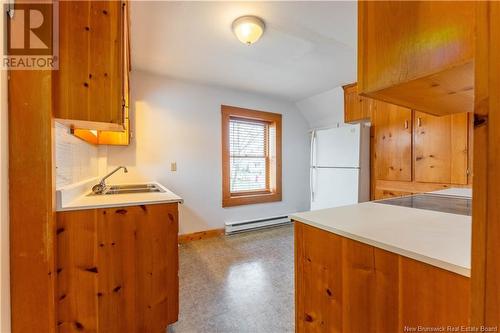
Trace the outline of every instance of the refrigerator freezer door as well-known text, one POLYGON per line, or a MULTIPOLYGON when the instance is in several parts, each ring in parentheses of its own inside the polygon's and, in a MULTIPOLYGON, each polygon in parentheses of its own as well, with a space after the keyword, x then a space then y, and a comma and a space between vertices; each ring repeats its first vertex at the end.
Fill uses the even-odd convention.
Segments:
POLYGON ((315 133, 315 144, 312 162, 312 166, 329 167, 360 167, 360 124, 350 125, 324 130, 317 130, 315 133))
POLYGON ((312 174, 314 198, 311 202, 311 210, 322 209, 358 203, 359 175, 359 169, 325 168, 313 168, 312 174))

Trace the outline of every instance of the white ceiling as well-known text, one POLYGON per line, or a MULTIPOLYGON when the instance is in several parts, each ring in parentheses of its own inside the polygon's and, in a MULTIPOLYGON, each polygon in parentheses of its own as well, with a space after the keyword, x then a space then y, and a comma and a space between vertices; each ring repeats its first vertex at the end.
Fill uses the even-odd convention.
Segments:
POLYGON ((295 101, 326 91, 342 84, 353 82, 356 76, 357 1, 347 2, 335 1, 315 2, 193 2, 171 1, 133 1, 131 7, 132 64, 134 68, 172 77, 271 95, 295 101), (251 46, 244 45, 236 39, 231 30, 232 20, 243 15, 257 15, 266 22, 266 30, 260 41, 251 46))

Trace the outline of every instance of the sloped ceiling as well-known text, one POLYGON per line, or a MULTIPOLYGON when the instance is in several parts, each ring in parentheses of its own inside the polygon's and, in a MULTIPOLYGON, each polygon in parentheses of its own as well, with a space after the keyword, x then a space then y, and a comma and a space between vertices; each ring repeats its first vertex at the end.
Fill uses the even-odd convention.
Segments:
POLYGON ((275 96, 294 102, 355 80, 356 72, 357 2, 328 1, 324 2, 204 2, 132 1, 131 6, 132 56, 133 68, 171 77, 275 96), (236 39, 231 30, 232 20, 243 15, 257 15, 266 22, 266 30, 261 40, 252 46, 244 45, 236 39))

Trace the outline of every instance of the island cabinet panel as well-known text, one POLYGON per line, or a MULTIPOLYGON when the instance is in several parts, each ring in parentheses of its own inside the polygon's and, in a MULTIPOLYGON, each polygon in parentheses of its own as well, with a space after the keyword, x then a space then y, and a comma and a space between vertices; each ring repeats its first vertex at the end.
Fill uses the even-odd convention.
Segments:
POLYGON ((295 221, 295 248, 296 324, 297 332, 358 332, 389 333, 404 332, 405 327, 432 326, 456 326, 469 324, 470 283, 468 278, 368 245, 295 221))
POLYGON ((472 112, 474 102, 474 68, 473 63, 474 41, 474 1, 457 2, 452 6, 445 2, 435 1, 360 1, 358 8, 358 90, 360 94, 413 109, 436 115, 443 115, 461 112, 472 112))
POLYGON ((94 209, 57 213, 57 326, 59 332, 159 332, 164 330, 168 324, 177 321, 178 311, 178 254, 177 239, 178 229, 177 204, 160 204, 154 205, 99 209, 94 209))
POLYGON ((379 250, 367 245, 340 237, 342 245, 342 257, 343 301, 342 307, 343 319, 343 332, 394 332, 397 328, 397 317, 393 316, 391 311, 398 306, 398 286, 390 284, 398 279, 397 263, 397 257, 387 252, 379 250))
POLYGON ((124 1, 59 1, 59 70, 55 71, 54 98, 54 115, 59 121, 78 128, 86 128, 96 130, 123 130, 126 93, 126 79, 127 57, 125 23, 127 19, 124 1))
POLYGON ((445 270, 439 269, 401 256, 399 266, 401 286, 400 295, 400 313, 402 328, 405 326, 413 327, 420 326, 425 322, 425 326, 437 327, 442 326, 468 326, 470 323, 470 311, 469 304, 471 298, 470 289, 471 291, 470 279, 445 270))
POLYGON ((342 272, 342 242, 339 236, 329 233, 325 233, 318 229, 313 228, 305 229, 296 224, 295 233, 296 274, 295 278, 296 312, 296 322, 297 332, 343 332, 342 319, 342 300, 343 294, 342 283, 343 279, 342 272))
POLYGON ((424 182, 458 184, 467 184, 468 180, 468 146, 469 130, 468 113, 464 113, 438 117, 419 112, 415 112, 414 131, 414 147, 415 181, 424 182))
POLYGON ((374 144, 374 160, 376 175, 376 179, 384 180, 405 181, 412 181, 412 111, 409 109, 378 101, 376 101, 373 116, 373 122, 375 127, 374 144))

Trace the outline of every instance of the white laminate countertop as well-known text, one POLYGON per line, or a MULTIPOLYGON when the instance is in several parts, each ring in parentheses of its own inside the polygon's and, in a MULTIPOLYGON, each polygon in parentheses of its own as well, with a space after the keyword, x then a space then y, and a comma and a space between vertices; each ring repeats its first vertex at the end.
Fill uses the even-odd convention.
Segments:
POLYGON ((294 214, 291 219, 379 248, 432 265, 470 278, 471 258, 471 217, 469 216, 382 204, 374 202, 368 202, 359 204, 294 214))
POLYGON ((99 195, 89 196, 92 186, 100 181, 97 179, 90 179, 80 183, 68 186, 60 189, 56 191, 56 211, 66 211, 102 208, 119 207, 140 205, 168 203, 183 203, 183 199, 160 184, 154 181, 142 182, 141 183, 155 184, 164 190, 164 192, 134 193, 105 195, 99 195))
POLYGON ((448 189, 431 192, 429 193, 433 194, 463 197, 472 198, 472 189, 470 188, 450 188, 448 189))

